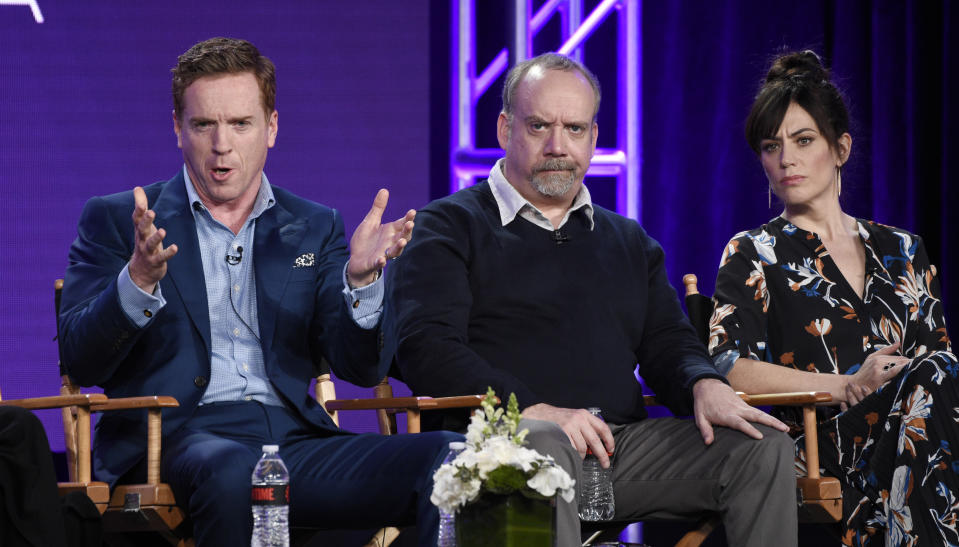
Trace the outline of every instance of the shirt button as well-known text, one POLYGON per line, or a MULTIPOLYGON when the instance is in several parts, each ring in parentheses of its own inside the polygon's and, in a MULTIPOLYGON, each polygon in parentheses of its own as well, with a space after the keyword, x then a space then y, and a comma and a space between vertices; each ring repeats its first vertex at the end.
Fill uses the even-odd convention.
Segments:
POLYGON ((359 300, 355 300, 352 305, 353 308, 356 309, 359 307, 360 303, 360 301, 359 300))
POLYGON ((243 370, 245 371, 249 371, 249 367, 248 364, 244 363, 242 366, 243 370))
POLYGON ((243 398, 247 401, 251 401, 252 400, 252 396, 246 396, 243 398))
POLYGON ((239 335, 239 330, 238 328, 234 328, 233 333, 235 335, 239 335))
POLYGON ((234 285, 234 291, 239 292, 240 290, 240 286, 238 285, 234 285))
POLYGON ((143 311, 144 315, 148 318, 150 318, 154 315, 153 314, 150 310, 145 310, 143 311))

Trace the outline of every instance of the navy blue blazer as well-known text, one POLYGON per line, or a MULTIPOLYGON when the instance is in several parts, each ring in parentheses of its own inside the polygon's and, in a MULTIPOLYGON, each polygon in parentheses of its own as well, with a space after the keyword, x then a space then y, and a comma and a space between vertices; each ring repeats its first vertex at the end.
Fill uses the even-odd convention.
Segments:
MULTIPOLYGON (((156 214, 155 225, 166 230, 165 246, 176 242, 179 252, 169 261, 167 274, 159 283, 167 304, 140 330, 125 315, 119 303, 116 278, 133 253, 134 231, 131 217, 135 205, 132 191, 92 199, 86 203, 78 224, 78 237, 71 246, 61 305, 59 334, 61 361, 72 378, 82 386, 99 385, 109 397, 171 395, 179 401, 181 407, 163 411, 163 436, 182 426, 195 411, 210 378, 211 336, 206 289, 195 225, 181 172, 171 179, 144 187, 149 203, 156 214)), ((282 401, 316 427, 319 436, 343 433, 309 394, 308 386, 323 356, 339 378, 359 385, 372 386, 387 373, 378 367, 377 329, 363 330, 352 320, 342 294, 342 271, 348 256, 342 220, 336 211, 272 186, 276 203, 256 220, 253 250, 259 330, 267 374, 282 401), (297 258, 313 252, 314 266, 293 268, 297 258)), ((96 423, 94 472, 102 480, 113 483, 145 457, 146 412, 140 411, 109 412, 96 423)))

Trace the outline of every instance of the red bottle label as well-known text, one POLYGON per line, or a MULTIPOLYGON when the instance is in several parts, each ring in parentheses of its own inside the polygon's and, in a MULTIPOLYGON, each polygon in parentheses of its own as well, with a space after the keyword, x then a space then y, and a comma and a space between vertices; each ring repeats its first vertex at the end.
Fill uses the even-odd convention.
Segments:
POLYGON ((251 501, 252 505, 268 506, 281 505, 289 505, 289 485, 260 485, 258 486, 253 486, 251 492, 251 501))

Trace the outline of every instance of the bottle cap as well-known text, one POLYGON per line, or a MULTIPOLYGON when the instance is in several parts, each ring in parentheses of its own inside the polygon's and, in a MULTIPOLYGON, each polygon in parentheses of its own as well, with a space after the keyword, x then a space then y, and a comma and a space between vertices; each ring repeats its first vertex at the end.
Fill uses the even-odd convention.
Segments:
POLYGON ((274 454, 278 452, 278 445, 270 444, 272 445, 263 445, 262 448, 263 452, 267 454, 274 454))

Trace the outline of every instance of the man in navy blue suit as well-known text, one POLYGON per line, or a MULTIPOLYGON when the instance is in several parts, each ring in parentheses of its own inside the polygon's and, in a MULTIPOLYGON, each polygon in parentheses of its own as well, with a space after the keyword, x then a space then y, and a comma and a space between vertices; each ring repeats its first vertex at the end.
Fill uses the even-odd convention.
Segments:
MULTIPOLYGON (((174 395, 181 407, 166 411, 163 424, 162 475, 192 518, 197 545, 249 545, 252 526, 249 498, 251 473, 264 444, 277 444, 291 475, 291 518, 294 524, 363 527, 417 522, 421 545, 433 544, 438 516, 429 501, 432 474, 453 435, 439 434, 393 437, 349 434, 336 427, 307 391, 317 363, 326 358, 338 377, 361 385, 373 385, 387 372, 378 366, 378 335, 383 289, 380 273, 389 258, 399 255, 410 237, 415 211, 393 222, 380 224, 389 194, 382 189, 346 248, 342 221, 336 211, 300 198, 270 183, 262 170, 278 131, 273 63, 247 41, 217 38, 198 43, 180 57, 173 71, 174 128, 185 165, 172 179, 118 194, 90 199, 82 212, 65 279, 60 330, 62 360, 71 376, 82 385, 101 385, 108 396, 174 395)), ((144 480, 143 413, 105 414, 96 426, 95 465, 97 476, 112 483, 144 480)))

